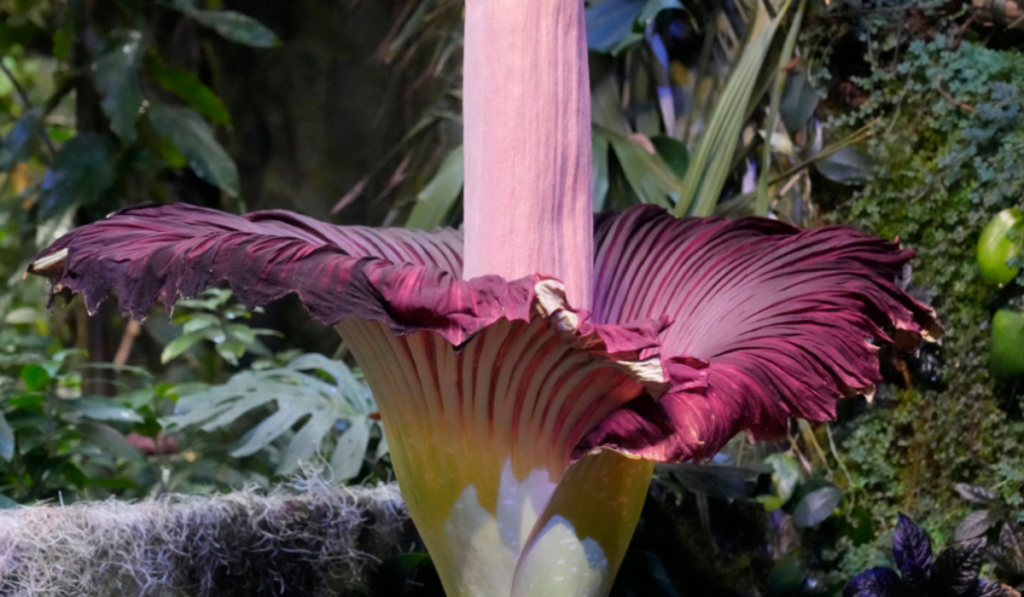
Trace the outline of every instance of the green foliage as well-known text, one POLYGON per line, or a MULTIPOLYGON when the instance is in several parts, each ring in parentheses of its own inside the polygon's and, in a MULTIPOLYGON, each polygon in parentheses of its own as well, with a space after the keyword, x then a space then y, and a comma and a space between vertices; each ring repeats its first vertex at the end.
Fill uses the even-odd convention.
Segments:
POLYGON ((249 351, 264 356, 270 355, 268 349, 258 340, 258 336, 281 336, 278 332, 269 329, 253 328, 241 322, 252 317, 250 313, 237 303, 229 302, 233 294, 230 290, 213 288, 204 291, 198 298, 178 301, 176 307, 187 310, 175 316, 175 323, 183 325, 183 334, 167 344, 161 354, 161 362, 166 364, 205 340, 211 342, 219 356, 232 365, 237 366, 240 358, 249 351))
POLYGON ((450 153, 445 159, 436 175, 417 196, 417 201, 406 223, 406 227, 432 230, 447 222, 461 194, 464 183, 464 154, 461 146, 450 153))
MULTIPOLYGON (((761 213, 778 204, 774 216, 810 222, 806 186, 806 166, 838 149, 821 147, 810 127, 818 96, 801 69, 792 69, 782 50, 795 45, 801 22, 789 1, 779 4, 770 15, 759 0, 747 0, 727 5, 684 4, 673 0, 590 0, 585 13, 590 50, 593 115, 593 183, 595 211, 647 202, 693 215, 754 213, 756 196, 744 181, 762 171, 761 213), (758 128, 774 127, 784 121, 789 128, 758 136, 758 128), (775 82, 778 97, 766 107, 764 99, 775 82), (785 84, 791 69, 797 85, 785 84), (762 137, 783 140, 780 144, 762 142, 762 137), (721 199, 732 199, 728 205, 718 206, 721 199)), ((460 115, 450 104, 461 97, 457 62, 448 58, 462 46, 460 2, 450 0, 406 3, 403 23, 385 43, 386 55, 411 66, 415 56, 431 56, 422 70, 437 83, 435 99, 403 141, 390 152, 387 165, 393 170, 382 195, 394 193, 400 198, 393 211, 410 215, 406 225, 430 229, 438 223, 458 224, 460 213, 456 208, 460 174, 455 167, 460 149, 460 115)), ((363 193, 379 173, 375 170, 353 187, 334 208, 339 211, 363 193)))
POLYGON ((280 43, 274 32, 252 17, 234 11, 222 10, 202 10, 196 7, 194 0, 170 0, 169 5, 187 15, 198 22, 212 29, 225 38, 233 42, 258 48, 270 48, 280 43))
MULTIPOLYGON (((62 350, 50 354, 25 345, 16 345, 12 335, 6 335, 6 352, 0 355, 0 496, 18 502, 57 498, 73 500, 75 491, 98 497, 110 491, 136 487, 145 462, 141 453, 125 439, 125 434, 145 421, 144 415, 125 398, 113 399, 87 395, 83 392, 82 379, 94 371, 96 366, 83 362, 80 351, 62 350)), ((141 369, 122 367, 120 371, 133 377, 132 385, 145 385, 151 382, 151 376, 141 369)))
POLYGON ((172 197, 168 174, 186 167, 207 183, 236 199, 241 192, 237 166, 219 141, 214 125, 230 125, 230 114, 212 86, 200 79, 201 63, 187 68, 167 64, 162 53, 175 53, 157 33, 156 23, 166 24, 181 10, 184 27, 190 20, 236 42, 263 49, 279 43, 275 35, 255 19, 231 11, 203 10, 190 1, 182 0, 167 6, 151 2, 120 8, 110 4, 82 7, 72 3, 16 3, 0 6, 6 30, 22 32, 5 38, 4 74, 0 77, 0 200, 5 210, 26 212, 17 216, 36 224, 35 238, 21 238, 23 253, 49 241, 74 221, 88 221, 127 203, 172 197), (170 94, 185 102, 189 107, 169 103, 170 94), (52 46, 36 43, 49 35, 54 41, 52 46))
POLYGON ((139 72, 142 60, 143 36, 141 32, 134 30, 114 30, 106 40, 103 48, 93 66, 95 83, 103 98, 101 104, 110 122, 111 130, 127 144, 134 142, 136 137, 135 123, 143 106, 144 99, 140 81, 139 72))
POLYGON ((231 453, 235 457, 245 457, 267 448, 275 441, 287 438, 286 446, 279 453, 276 474, 295 473, 301 461, 307 461, 320 452, 321 445, 332 430, 339 429, 330 463, 332 477, 337 480, 347 480, 359 475, 373 433, 379 437, 373 460, 378 460, 386 451, 380 424, 369 417, 377 412, 368 388, 342 363, 316 354, 299 355, 283 367, 256 368, 238 373, 225 384, 206 388, 182 396, 177 403, 175 415, 165 420, 171 428, 201 427, 206 432, 230 426, 252 410, 274 403, 278 406, 273 413, 253 427, 242 437, 231 453), (293 433, 291 429, 304 420, 301 427, 293 433))
POLYGON ((202 179, 218 187, 231 197, 238 197, 240 193, 239 175, 235 163, 217 141, 211 128, 198 112, 186 107, 155 104, 148 110, 149 121, 158 134, 171 142, 173 146, 187 161, 192 170, 202 179))
MULTIPOLYGON (((854 125, 880 117, 877 132, 865 145, 875 167, 864 188, 836 207, 834 218, 900 241, 917 252, 913 281, 928 292, 947 330, 939 352, 928 352, 924 360, 944 359, 945 366, 919 378, 913 387, 884 391, 874 406, 847 420, 839 430, 841 455, 852 474, 850 481, 858 502, 881 527, 900 510, 913 512, 939 542, 950 535, 964 506, 952 488, 958 482, 1004 487, 1009 495, 1020 491, 1020 484, 1008 480, 1024 473, 1024 430, 1011 388, 995 382, 988 373, 989 325, 992 308, 1005 302, 1005 294, 986 286, 978 274, 974 252, 983 227, 999 209, 1020 205, 1024 187, 1017 171, 1024 139, 1024 64, 1015 52, 993 50, 967 41, 951 52, 948 39, 940 35, 930 41, 912 41, 896 67, 877 66, 872 77, 858 82, 872 93, 860 112, 839 118, 840 125, 854 125)), ((855 551, 884 551, 884 538, 855 551)), ((851 573, 853 551, 847 551, 839 563, 851 573)), ((870 48, 879 53, 885 46, 880 42, 870 48)))

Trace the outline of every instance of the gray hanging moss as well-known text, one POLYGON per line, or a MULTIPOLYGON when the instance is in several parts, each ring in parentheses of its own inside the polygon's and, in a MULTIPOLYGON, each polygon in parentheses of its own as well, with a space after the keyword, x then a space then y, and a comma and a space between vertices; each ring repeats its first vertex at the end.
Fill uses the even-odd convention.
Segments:
POLYGON ((409 549, 416 538, 396 485, 359 488, 334 487, 318 481, 308 481, 302 493, 280 489, 265 496, 250 490, 215 496, 171 496, 133 504, 117 501, 26 507, 0 512, 0 597, 108 596, 187 597, 331 596, 361 594, 369 570, 382 559, 409 549))

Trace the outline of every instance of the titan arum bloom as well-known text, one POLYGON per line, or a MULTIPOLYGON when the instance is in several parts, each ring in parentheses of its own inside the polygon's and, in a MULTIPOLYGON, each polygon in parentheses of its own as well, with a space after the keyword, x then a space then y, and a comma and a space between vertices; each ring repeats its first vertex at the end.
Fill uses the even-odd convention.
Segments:
POLYGON ((590 104, 582 0, 467 0, 465 57, 465 222, 462 232, 338 227, 279 210, 237 216, 186 205, 132 207, 66 235, 38 256, 31 271, 53 279, 55 292, 79 292, 92 312, 114 287, 124 310, 141 319, 159 298, 166 306, 225 281, 250 308, 295 292, 317 320, 336 327, 358 361, 378 401, 400 487, 450 596, 606 596, 635 526, 655 461, 706 460, 743 429, 756 438, 779 436, 792 416, 817 421, 833 418, 838 398, 868 392, 880 376, 875 352, 896 333, 902 347, 939 332, 931 311, 905 294, 893 281, 912 255, 890 243, 842 227, 805 231, 771 220, 676 219, 657 207, 640 206, 621 213, 591 214, 590 104))

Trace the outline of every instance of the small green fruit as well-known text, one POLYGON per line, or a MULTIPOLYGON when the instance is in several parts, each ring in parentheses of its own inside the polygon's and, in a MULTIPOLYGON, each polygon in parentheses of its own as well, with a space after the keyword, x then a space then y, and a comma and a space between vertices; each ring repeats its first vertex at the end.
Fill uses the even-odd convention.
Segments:
POLYGON ((992 323, 992 335, 990 349, 990 369, 995 377, 1008 378, 1024 376, 1024 312, 1002 309, 995 314, 992 323))
POLYGON ((1013 281, 1019 273, 1019 268, 1007 265, 1007 261, 1021 254, 1024 244, 1024 237, 1010 238, 1007 233, 1015 229, 1024 234, 1024 211, 1014 208, 1002 211, 993 218, 983 231, 978 244, 977 257, 981 276, 988 284, 999 285, 1013 281))

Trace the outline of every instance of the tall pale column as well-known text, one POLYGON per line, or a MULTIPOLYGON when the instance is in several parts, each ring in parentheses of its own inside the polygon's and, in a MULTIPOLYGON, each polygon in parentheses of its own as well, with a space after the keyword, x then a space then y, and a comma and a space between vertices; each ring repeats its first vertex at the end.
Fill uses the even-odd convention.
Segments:
POLYGON ((571 305, 589 308, 593 234, 591 191, 590 101, 583 0, 467 0, 464 80, 465 170, 465 278, 494 274, 513 279, 537 273, 552 275, 564 282, 571 305))

